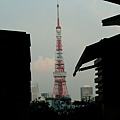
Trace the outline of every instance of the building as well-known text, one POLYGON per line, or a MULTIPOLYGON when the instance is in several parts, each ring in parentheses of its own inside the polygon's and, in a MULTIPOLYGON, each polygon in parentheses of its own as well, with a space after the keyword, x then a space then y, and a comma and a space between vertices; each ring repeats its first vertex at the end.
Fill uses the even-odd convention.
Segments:
POLYGON ((31 61, 30 46, 31 46, 30 39, 30 34, 28 34, 25 32, 20 31, 4 30, 0 30, 0 56, 1 54, 0 61, 0 66, 1 86, 1 117, 5 119, 16 119, 20 118, 21 120, 26 119, 27 119, 29 111, 29 109, 31 98, 31 74, 30 65, 31 61))
POLYGON ((32 97, 31 95, 32 98, 31 98, 33 102, 36 98, 37 100, 39 96, 39 88, 38 83, 32 83, 31 86, 31 93, 32 97))
POLYGON ((48 98, 52 98, 52 96, 53 98, 52 93, 41 93, 41 97, 48 98))
POLYGON ((91 87, 88 85, 84 85, 84 86, 80 88, 80 91, 81 95, 80 93, 81 99, 82 100, 86 100, 84 101, 93 100, 93 87, 91 87))
MULTIPOLYGON (((81 71, 93 68, 95 68, 96 74, 95 72, 96 79, 95 77, 94 81, 96 84, 96 94, 98 94, 95 99, 96 102, 101 105, 103 113, 103 119, 106 120, 116 120, 120 119, 120 97, 118 97, 119 93, 119 75, 120 57, 119 58, 120 45, 119 47, 120 34, 116 34, 118 35, 114 35, 109 38, 104 38, 100 40, 100 41, 94 44, 92 44, 86 47, 75 68, 75 70, 73 74, 73 76, 75 76, 77 71, 81 71), (94 63, 94 64, 90 66, 84 67, 82 69, 82 65, 88 62, 92 61, 93 59, 94 63)), ((103 26, 118 25, 120 25, 120 15, 118 15, 102 20, 103 26)), ((120 1, 116 0, 103 0, 113 3, 118 4, 120 5, 120 1)))
POLYGON ((55 109, 56 110, 59 104, 59 100, 55 98, 51 97, 50 98, 46 98, 45 101, 49 103, 49 107, 51 107, 55 109))
POLYGON ((55 99, 52 95, 52 93, 41 93, 40 101, 45 101, 49 103, 49 107, 51 107, 55 109, 58 107, 59 103, 60 100, 56 98, 55 99))
POLYGON ((96 74, 95 72, 96 77, 94 80, 94 81, 96 84, 95 88, 96 87, 97 89, 96 94, 98 94, 98 95, 95 99, 95 101, 99 103, 103 106, 104 116, 105 118, 109 116, 109 112, 110 114, 112 112, 111 116, 115 116, 119 115, 120 107, 120 102, 119 104, 120 98, 118 97, 117 97, 119 93, 119 79, 118 81, 119 76, 119 72, 118 67, 120 64, 119 52, 120 50, 119 44, 120 34, 107 38, 105 38, 96 43, 86 47, 76 66, 75 70, 73 75, 75 75, 78 69, 81 71, 93 68, 95 68, 96 74), (92 60, 93 60, 94 60, 94 65, 89 66, 82 68, 82 65, 92 60), (115 96, 112 96, 113 95, 115 96))
MULTIPOLYGON (((116 25, 114 26, 120 25, 120 14, 113 16, 102 20, 102 25, 105 26, 111 26, 116 25)), ((120 5, 120 1, 118 0, 103 0, 105 1, 116 4, 116 5, 120 5)))

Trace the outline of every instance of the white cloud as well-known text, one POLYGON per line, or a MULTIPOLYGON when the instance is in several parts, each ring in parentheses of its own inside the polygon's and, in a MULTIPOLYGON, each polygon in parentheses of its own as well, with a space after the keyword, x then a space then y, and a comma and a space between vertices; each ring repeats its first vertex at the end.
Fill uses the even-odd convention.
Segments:
POLYGON ((32 71, 32 77, 31 75, 32 79, 33 84, 34 83, 38 83, 39 89, 39 96, 41 96, 41 93, 44 92, 51 92, 52 94, 52 90, 54 83, 53 83, 54 81, 53 74, 55 61, 54 58, 49 58, 47 57, 45 58, 41 56, 39 56, 37 60, 36 60, 31 63, 32 71))
POLYGON ((54 65, 55 61, 54 58, 44 58, 41 56, 39 56, 37 60, 32 63, 32 70, 35 71, 40 72, 44 72, 53 71, 54 69, 54 65))

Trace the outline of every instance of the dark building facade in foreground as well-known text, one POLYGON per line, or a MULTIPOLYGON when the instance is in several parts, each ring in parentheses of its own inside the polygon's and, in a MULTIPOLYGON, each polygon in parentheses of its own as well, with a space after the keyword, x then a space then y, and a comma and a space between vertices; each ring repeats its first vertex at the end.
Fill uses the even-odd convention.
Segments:
MULTIPOLYGON (((106 38, 102 39, 98 42, 89 46, 86 46, 86 47, 75 68, 73 75, 74 77, 76 74, 76 72, 86 70, 93 68, 95 68, 95 73, 96 79, 95 77, 94 81, 96 84, 96 94, 98 94, 98 96, 96 96, 95 101, 99 104, 101 104, 103 113, 103 119, 106 120, 116 120, 120 119, 120 106, 119 87, 120 87, 119 82, 119 77, 120 55, 120 47, 119 43, 120 39, 120 33, 109 38, 106 38), (82 68, 81 69, 82 65, 93 60, 94 62, 94 64, 93 65, 82 68)), ((120 25, 120 15, 116 15, 102 20, 102 24, 103 26, 120 25)), ((103 0, 105 1, 113 3, 120 5, 120 1, 116 0, 103 0)))
POLYGON ((116 119, 120 118, 120 104, 119 89, 120 85, 119 84, 119 73, 120 59, 119 54, 120 56, 120 45, 119 47, 120 34, 107 38, 105 38, 96 43, 86 47, 75 68, 74 74, 73 75, 75 76, 77 71, 81 71, 86 70, 93 68, 95 68, 95 77, 94 81, 96 84, 96 94, 98 94, 98 96, 96 96, 95 101, 103 107, 103 111, 104 119, 107 120, 118 120, 116 119), (82 65, 91 61, 94 60, 94 64, 90 66, 84 67, 82 69, 82 65))
POLYGON ((0 68, 1 86, 1 109, 3 117, 4 118, 13 118, 11 119, 17 118, 15 119, 20 118, 21 120, 27 118, 30 104, 31 98, 31 75, 30 64, 31 60, 30 49, 31 44, 30 43, 30 34, 25 33, 27 32, 16 31, 4 30, 0 30, 0 68))

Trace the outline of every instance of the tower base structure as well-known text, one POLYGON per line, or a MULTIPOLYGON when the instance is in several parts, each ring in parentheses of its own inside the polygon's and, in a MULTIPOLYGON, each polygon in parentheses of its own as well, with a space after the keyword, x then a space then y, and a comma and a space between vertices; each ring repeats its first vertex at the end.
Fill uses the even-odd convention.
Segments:
POLYGON ((59 98, 59 99, 63 97, 70 97, 70 95, 68 93, 66 82, 60 82, 62 83, 58 82, 56 82, 54 83, 53 94, 54 99, 55 98, 59 98))

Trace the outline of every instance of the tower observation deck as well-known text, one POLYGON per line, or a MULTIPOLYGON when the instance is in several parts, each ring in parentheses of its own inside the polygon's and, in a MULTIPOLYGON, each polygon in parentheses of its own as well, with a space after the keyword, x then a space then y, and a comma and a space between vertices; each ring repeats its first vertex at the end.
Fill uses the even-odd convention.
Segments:
POLYGON ((57 19, 56 34, 56 45, 55 60, 55 71, 53 73, 54 81, 53 96, 56 97, 56 96, 63 97, 69 97, 69 96, 68 92, 65 77, 66 79, 66 72, 64 70, 64 63, 62 53, 63 55, 62 50, 62 44, 61 37, 62 39, 61 32, 61 28, 59 18, 59 5, 57 0, 57 19))

